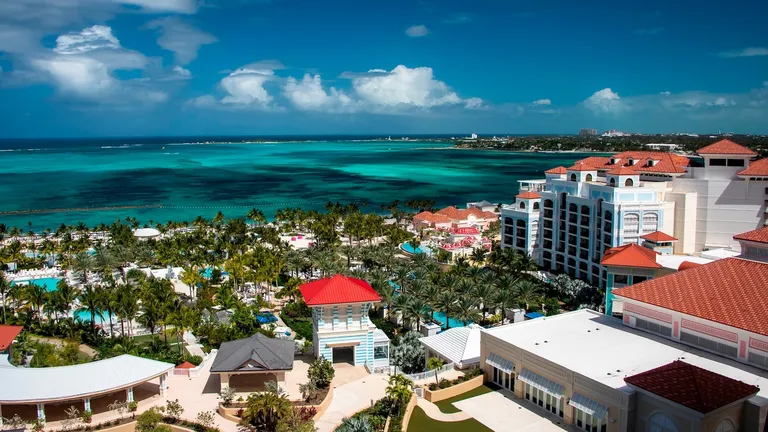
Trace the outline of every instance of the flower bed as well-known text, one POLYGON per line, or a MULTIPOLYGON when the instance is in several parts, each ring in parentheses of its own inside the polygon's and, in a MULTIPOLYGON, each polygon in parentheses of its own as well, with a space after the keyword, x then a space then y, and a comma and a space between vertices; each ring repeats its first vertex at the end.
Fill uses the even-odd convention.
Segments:
MULTIPOLYGON (((134 432, 137 422, 136 418, 128 417, 104 422, 93 425, 86 425, 73 427, 55 432, 75 432, 80 431, 84 432, 95 431, 124 432, 134 432)), ((220 432, 219 428, 210 428, 198 423, 182 419, 178 419, 170 417, 165 417, 161 423, 169 426, 173 432, 220 432)))
POLYGON ((453 381, 457 383, 442 389, 430 390, 428 387, 424 392, 424 397, 427 401, 436 402, 453 397, 474 389, 483 385, 484 377, 483 374, 458 383, 458 379, 453 381))
POLYGON ((448 388, 455 385, 460 384, 481 375, 483 375, 483 371, 476 367, 467 372, 463 375, 453 380, 444 379, 440 379, 438 383, 431 383, 427 386, 430 391, 435 391, 448 388))
MULTIPOLYGON (((312 415, 314 420, 316 420, 325 413, 333 398, 333 387, 330 387, 326 390, 322 390, 318 392, 316 400, 320 402, 316 404, 309 404, 303 401, 290 401, 298 409, 316 410, 312 415)), ((240 422, 243 411, 247 405, 245 402, 232 402, 226 406, 220 402, 217 409, 218 413, 223 417, 231 421, 240 422)))

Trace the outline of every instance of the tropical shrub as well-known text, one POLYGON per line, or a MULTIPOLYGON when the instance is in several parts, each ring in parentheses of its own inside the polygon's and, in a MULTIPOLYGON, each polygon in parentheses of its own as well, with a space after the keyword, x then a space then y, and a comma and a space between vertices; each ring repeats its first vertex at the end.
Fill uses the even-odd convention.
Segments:
POLYGON ((309 380, 313 383, 316 388, 321 389, 327 389, 329 386, 335 375, 335 371, 331 362, 323 357, 319 357, 309 366, 308 375, 309 380))
POLYGON ((400 368, 404 373, 409 374, 423 372, 425 367, 425 352, 423 347, 419 340, 422 335, 414 331, 403 334, 399 339, 396 339, 391 350, 390 363, 400 368))

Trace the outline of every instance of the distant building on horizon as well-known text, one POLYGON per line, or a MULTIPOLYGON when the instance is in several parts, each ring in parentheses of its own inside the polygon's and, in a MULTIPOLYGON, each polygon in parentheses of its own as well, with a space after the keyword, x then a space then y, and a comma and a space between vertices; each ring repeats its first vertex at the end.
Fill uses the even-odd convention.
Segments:
POLYGON ((652 150, 657 150, 673 152, 678 150, 681 146, 679 144, 659 143, 649 143, 644 146, 652 150))
POLYGON ((579 136, 596 136, 597 134, 597 129, 591 128, 582 128, 579 132, 579 136))
POLYGON ((600 136, 605 137, 619 137, 630 136, 630 134, 618 130, 612 129, 610 129, 606 131, 600 136))

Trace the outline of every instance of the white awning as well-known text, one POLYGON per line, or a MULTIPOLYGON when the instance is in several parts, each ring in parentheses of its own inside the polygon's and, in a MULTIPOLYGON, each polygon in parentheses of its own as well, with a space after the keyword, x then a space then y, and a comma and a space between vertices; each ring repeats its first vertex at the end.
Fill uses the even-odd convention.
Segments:
POLYGON ((558 399, 562 398, 565 390, 564 386, 554 382, 527 369, 523 369, 519 376, 520 380, 558 399))
POLYGON ((604 419, 608 411, 608 408, 597 402, 578 393, 574 392, 573 396, 568 403, 572 406, 582 411, 599 419, 604 419))
POLYGON ((490 353, 490 354, 486 360, 485 363, 503 371, 506 373, 512 373, 514 369, 514 363, 494 353, 490 353))

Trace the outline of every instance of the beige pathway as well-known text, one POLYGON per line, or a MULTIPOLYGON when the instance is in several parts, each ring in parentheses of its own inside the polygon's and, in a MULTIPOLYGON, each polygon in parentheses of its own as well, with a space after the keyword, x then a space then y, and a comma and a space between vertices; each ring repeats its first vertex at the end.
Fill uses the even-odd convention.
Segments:
POLYGON ((315 422, 318 432, 331 432, 341 423, 344 417, 349 417, 358 412, 370 406, 378 400, 385 396, 385 391, 388 384, 388 377, 381 375, 368 375, 335 387, 332 401, 326 412, 315 422))
POLYGON ((527 401, 516 399, 511 393, 502 391, 494 391, 467 399, 455 402, 456 407, 494 431, 501 432, 559 432, 577 430, 570 426, 564 425, 564 420, 538 407, 527 401))
POLYGON ((450 422, 463 421, 471 418, 472 417, 462 411, 455 413, 443 413, 437 405, 422 398, 418 398, 417 401, 417 405, 422 408, 427 416, 435 420, 442 422, 450 422))

